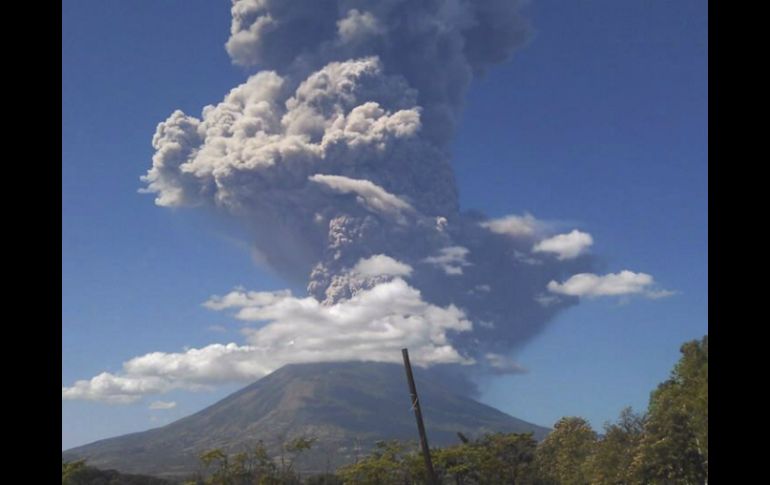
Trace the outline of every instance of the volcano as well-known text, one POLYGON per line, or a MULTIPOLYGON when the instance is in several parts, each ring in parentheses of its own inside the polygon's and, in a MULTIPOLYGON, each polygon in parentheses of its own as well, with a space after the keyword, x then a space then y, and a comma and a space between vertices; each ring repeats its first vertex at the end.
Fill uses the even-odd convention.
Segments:
MULTIPOLYGON (((158 428, 98 441, 64 451, 63 460, 86 459, 89 465, 104 469, 115 469, 122 472, 171 477, 185 476, 199 469, 198 454, 217 447, 229 453, 248 451, 261 441, 274 456, 278 455, 283 444, 296 437, 315 437, 317 442, 296 463, 297 468, 312 473, 331 471, 364 455, 379 441, 393 439, 417 442, 418 438, 403 367, 396 364, 347 362, 287 365, 197 413, 158 428)), ((516 418, 468 397, 471 391, 428 370, 415 368, 415 376, 430 446, 444 446, 458 443, 458 431, 471 438, 494 432, 531 432, 538 441, 548 433, 548 429, 516 418)))

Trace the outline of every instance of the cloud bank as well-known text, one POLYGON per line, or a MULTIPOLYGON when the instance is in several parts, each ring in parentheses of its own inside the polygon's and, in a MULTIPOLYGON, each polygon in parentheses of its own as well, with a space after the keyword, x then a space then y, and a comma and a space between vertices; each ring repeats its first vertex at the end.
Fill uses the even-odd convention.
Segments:
MULTIPOLYGON (((163 393, 175 389, 199 390, 223 383, 253 381, 288 363, 335 361, 359 361, 400 362, 400 349, 408 346, 414 355, 413 363, 423 366, 435 364, 472 364, 474 359, 460 354, 449 342, 449 334, 472 331, 472 324, 461 310, 454 306, 441 307, 425 302, 418 291, 401 278, 392 276, 387 280, 336 304, 324 305, 312 297, 298 298, 284 292, 247 292, 239 288, 223 296, 214 296, 203 305, 217 311, 235 311, 235 317, 246 322, 257 322, 258 326, 244 326, 245 344, 214 344, 177 353, 154 352, 126 361, 120 374, 103 373, 89 380, 81 380, 61 390, 63 399, 83 399, 119 403, 135 402, 146 395, 163 393)), ((386 272, 395 269, 403 271, 404 267, 391 261, 381 266, 386 272)), ((372 264, 379 264, 386 260, 381 258, 372 264)))

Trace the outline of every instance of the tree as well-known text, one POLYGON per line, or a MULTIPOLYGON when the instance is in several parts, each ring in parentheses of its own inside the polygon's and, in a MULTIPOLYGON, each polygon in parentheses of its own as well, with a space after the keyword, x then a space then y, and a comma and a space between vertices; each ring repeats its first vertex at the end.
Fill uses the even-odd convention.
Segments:
POLYGON ((519 434, 515 433, 497 433, 486 435, 478 440, 472 441, 459 434, 463 443, 442 449, 435 449, 432 453, 437 474, 443 483, 454 483, 458 485, 467 485, 492 483, 524 485, 534 483, 534 460, 537 443, 530 433, 519 434))
POLYGON ((337 473, 345 484, 377 485, 424 483, 424 466, 413 443, 408 445, 397 441, 379 441, 372 453, 360 461, 340 468, 337 473))
POLYGON ((432 450, 432 457, 435 471, 439 480, 443 483, 453 483, 457 485, 469 485, 479 483, 480 477, 481 448, 466 441, 464 443, 449 447, 432 450))
POLYGON ((323 473, 323 474, 311 476, 305 481, 306 485, 343 485, 343 481, 335 475, 331 473, 323 473))
POLYGON ((643 436, 645 417, 633 412, 631 408, 626 408, 621 411, 618 421, 613 424, 607 423, 604 428, 604 435, 596 445, 594 453, 589 459, 587 464, 592 484, 601 485, 621 485, 633 483, 634 479, 631 473, 632 464, 643 436))
POLYGON ((62 462, 62 485, 172 485, 170 481, 156 477, 131 474, 124 474, 114 470, 102 470, 86 465, 85 460, 80 460, 72 462, 62 462))
MULTIPOLYGON (((289 454, 289 459, 282 455, 279 467, 269 455, 263 443, 259 442, 252 450, 235 454, 231 456, 219 449, 213 449, 200 454, 199 458, 204 467, 205 480, 201 477, 190 483, 206 485, 285 485, 302 483, 299 475, 294 469, 295 459, 312 446, 316 438, 298 437, 288 442, 282 447, 282 451, 289 454)), ((315 483, 336 483, 328 480, 315 483)))
POLYGON ((548 482, 563 485, 582 485, 590 483, 587 461, 594 452, 598 437, 586 420, 578 417, 566 417, 559 420, 554 426, 553 430, 538 447, 536 455, 536 465, 540 476, 548 482))
POLYGON ((294 475, 294 463, 305 451, 310 450, 316 441, 316 437, 297 437, 284 445, 283 450, 289 454, 289 460, 287 464, 282 454, 281 458, 282 466, 282 475, 294 475))
POLYGON ((68 485, 76 483, 75 479, 85 468, 85 460, 76 460, 78 461, 68 462, 62 461, 62 485, 68 485))
MULTIPOLYGON (((431 452, 435 471, 440 482, 445 484, 468 485, 495 484, 532 485, 537 483, 535 477, 534 461, 537 444, 531 433, 517 434, 494 433, 472 441, 462 436, 463 443, 444 448, 433 448, 431 452)), ((361 461, 341 468, 336 472, 345 484, 381 485, 398 484, 421 484, 428 483, 423 459, 414 443, 407 444, 394 441, 379 442, 375 451, 361 461)))
POLYGON ((214 449, 201 453, 198 457, 207 470, 211 469, 212 465, 216 466, 216 468, 205 483, 213 485, 231 485, 234 481, 231 473, 228 455, 220 449, 214 449))
POLYGON ((644 432, 633 466, 637 479, 645 483, 665 483, 700 484, 707 483, 708 473, 708 335, 701 339, 685 343, 680 349, 682 356, 674 368, 670 378, 659 386, 651 395, 649 413, 644 432))

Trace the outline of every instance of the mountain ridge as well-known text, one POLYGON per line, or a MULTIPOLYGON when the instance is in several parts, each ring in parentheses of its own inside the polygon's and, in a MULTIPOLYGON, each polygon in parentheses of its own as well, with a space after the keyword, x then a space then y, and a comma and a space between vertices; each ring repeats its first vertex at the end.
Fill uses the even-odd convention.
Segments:
MULTIPOLYGON (((377 441, 388 439, 417 441, 416 425, 410 405, 404 369, 401 365, 367 362, 336 362, 328 363, 287 365, 197 412, 161 427, 102 440, 62 451, 64 460, 87 458, 89 464, 101 468, 113 468, 122 472, 164 476, 180 476, 197 471, 199 452, 218 447, 229 453, 245 451, 261 441, 273 455, 278 455, 283 444, 299 436, 318 438, 315 446, 297 462, 297 467, 306 471, 329 471, 342 464, 351 462, 371 449, 377 441)), ((415 379, 422 406, 429 442, 433 447, 457 443, 457 431, 473 438, 489 432, 532 432, 536 439, 542 439, 549 430, 516 418, 470 398, 428 370, 415 368, 415 379)))

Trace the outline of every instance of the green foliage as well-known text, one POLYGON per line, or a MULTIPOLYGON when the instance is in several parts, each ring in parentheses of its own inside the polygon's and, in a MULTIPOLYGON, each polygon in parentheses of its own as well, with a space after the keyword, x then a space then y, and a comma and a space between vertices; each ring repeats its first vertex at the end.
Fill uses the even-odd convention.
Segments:
POLYGON ((621 413, 617 422, 613 424, 607 423, 604 428, 604 436, 597 443, 593 454, 588 459, 587 466, 592 484, 603 485, 617 485, 633 483, 634 479, 632 472, 632 467, 636 453, 643 436, 645 420, 645 416, 634 413, 631 408, 625 408, 621 413))
POLYGON ((520 434, 512 433, 508 434, 496 433, 487 435, 477 441, 471 441, 465 438, 461 444, 433 451, 434 467, 440 480, 444 483, 452 483, 463 485, 493 483, 526 485, 536 483, 535 478, 534 460, 537 443, 530 433, 520 434))
MULTIPOLYGON (((284 444, 282 451, 289 454, 288 458, 282 452, 279 465, 270 457, 264 444, 260 442, 250 451, 229 455, 220 449, 212 449, 200 454, 199 459, 203 467, 203 472, 189 485, 285 485, 298 484, 302 483, 300 474, 294 471, 294 462, 302 453, 312 448, 316 438, 298 437, 284 444)), ((336 484, 340 481, 333 481, 327 477, 317 477, 316 481, 308 483, 325 484, 336 484)))
POLYGON ((68 462, 62 461, 62 485, 69 485, 75 483, 75 477, 82 472, 85 467, 85 460, 77 460, 79 461, 68 462))
MULTIPOLYGON (((509 434, 495 433, 474 441, 465 438, 460 444, 451 447, 432 449, 431 454, 435 472, 440 483, 463 485, 490 484, 502 484, 533 485, 537 483, 533 464, 537 445, 531 433, 523 434, 509 434)), ((420 484, 427 483, 423 457, 421 453, 414 444, 410 445, 393 441, 379 443, 374 452, 359 462, 340 468, 337 473, 345 484, 377 485, 382 484, 420 484)))
POLYGON ((708 475, 708 335, 701 340, 688 342, 681 347, 682 356, 672 372, 671 377, 663 383, 652 393, 649 406, 649 413, 644 432, 633 466, 636 477, 641 482, 654 484, 683 483, 706 483, 708 475))
POLYGON ((286 475, 293 475, 294 465, 295 461, 299 458, 302 453, 311 449, 316 440, 314 437, 297 437, 284 445, 283 450, 290 455, 287 463, 286 456, 282 455, 281 461, 282 465, 282 472, 286 475))
POLYGON ((337 472, 344 484, 376 485, 385 484, 411 484, 418 480, 424 483, 424 474, 422 458, 417 454, 416 446, 395 441, 382 441, 377 443, 374 451, 364 459, 356 463, 341 467, 337 472))
POLYGON ((79 460, 71 462, 62 462, 62 485, 171 485, 171 482, 159 478, 140 475, 124 474, 118 472, 114 470, 101 470, 86 465, 85 460, 79 460))
POLYGON ((597 436, 589 423, 582 418, 576 417, 566 417, 561 419, 555 424, 554 429, 543 441, 538 448, 536 456, 536 464, 539 474, 546 482, 564 485, 581 485, 590 483, 590 471, 587 463, 590 456, 595 452, 597 445, 597 436))
POLYGON ((329 473, 324 474, 311 476, 305 481, 306 485, 343 485, 343 480, 336 475, 329 473))
POLYGON ((300 453, 303 451, 309 450, 317 440, 315 437, 299 437, 292 440, 284 446, 285 450, 292 453, 300 453))
POLYGON ((563 418, 555 424, 554 429, 538 447, 536 457, 538 479, 543 483, 563 485, 597 484, 603 485, 649 484, 653 485, 706 484, 708 474, 708 335, 701 340, 688 342, 681 346, 682 356, 672 371, 671 376, 652 393, 647 414, 636 414, 629 408, 623 410, 617 422, 605 425, 604 436, 599 438, 582 418, 563 418))

